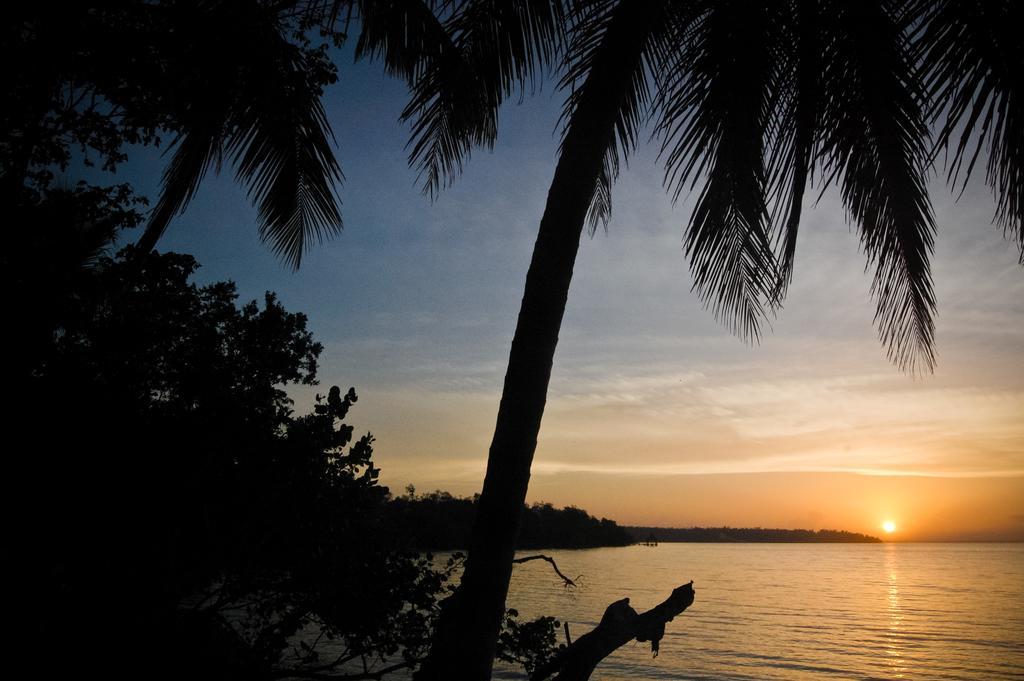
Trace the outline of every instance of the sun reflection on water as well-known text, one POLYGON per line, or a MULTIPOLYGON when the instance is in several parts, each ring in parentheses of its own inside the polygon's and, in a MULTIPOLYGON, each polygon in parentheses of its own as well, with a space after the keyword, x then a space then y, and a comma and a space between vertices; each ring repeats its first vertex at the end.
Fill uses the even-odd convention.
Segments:
POLYGON ((886 548, 886 569, 888 576, 888 591, 887 595, 888 615, 888 631, 886 635, 886 650, 888 666, 894 678, 903 678, 907 670, 903 652, 901 629, 903 616, 900 604, 898 570, 897 547, 889 544, 886 548))

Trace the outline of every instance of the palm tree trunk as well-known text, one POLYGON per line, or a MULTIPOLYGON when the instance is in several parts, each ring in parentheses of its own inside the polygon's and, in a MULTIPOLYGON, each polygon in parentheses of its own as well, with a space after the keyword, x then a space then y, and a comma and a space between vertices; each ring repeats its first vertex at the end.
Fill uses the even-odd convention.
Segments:
POLYGON ((511 573, 515 547, 557 342, 584 223, 605 156, 613 137, 620 109, 638 67, 655 11, 646 2, 623 1, 615 12, 570 121, 549 193, 528 273, 499 408, 483 489, 480 498, 463 576, 457 594, 446 602, 436 628, 432 651, 415 678, 419 679, 468 679, 483 681, 490 678, 511 573))

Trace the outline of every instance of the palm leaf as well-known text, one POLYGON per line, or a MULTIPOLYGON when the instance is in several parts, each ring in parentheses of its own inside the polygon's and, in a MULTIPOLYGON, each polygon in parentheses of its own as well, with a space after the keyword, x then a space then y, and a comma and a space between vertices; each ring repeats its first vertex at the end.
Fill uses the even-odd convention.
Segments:
POLYGON ((612 210, 612 185, 617 178, 619 171, 618 155, 614 137, 604 157, 603 163, 596 180, 591 201, 586 216, 586 221, 591 237, 595 234, 599 226, 604 227, 606 233, 612 210))
POLYGON ((187 45, 188 53, 173 60, 186 66, 176 77, 176 98, 168 103, 179 107, 172 115, 176 133, 171 160, 164 173, 162 190, 139 245, 145 250, 151 249, 173 217, 184 211, 209 168, 220 169, 222 154, 228 153, 258 210, 260 234, 282 258, 297 268, 310 241, 320 241, 341 229, 341 216, 334 188, 343 178, 331 146, 332 135, 320 102, 323 83, 330 79, 325 54, 289 42, 289 27, 271 6, 260 10, 216 3, 187 8, 180 20, 189 33, 174 49, 187 45))
POLYGON ((948 167, 948 181, 967 183, 983 148, 989 149, 985 180, 997 198, 996 222, 1016 240, 1021 251, 1020 262, 1024 264, 1024 103, 1024 46, 1018 34, 1024 21, 1024 5, 1008 0, 941 0, 924 14, 918 47, 925 75, 931 121, 940 123, 936 143, 938 148, 952 148, 952 157, 948 167))
POLYGON ((934 369, 934 321, 935 305, 929 262, 936 230, 926 187, 930 165, 930 140, 921 105, 923 97, 913 66, 906 17, 891 11, 885 2, 839 3, 826 29, 832 52, 826 55, 825 98, 822 116, 822 145, 827 181, 838 180, 844 204, 851 220, 857 224, 869 265, 876 267, 871 291, 877 302, 875 321, 890 358, 903 369, 934 369))
POLYGON ((426 193, 433 196, 457 177, 474 146, 492 147, 496 136, 498 109, 505 99, 518 89, 536 82, 539 73, 553 62, 560 45, 561 3, 549 0, 469 0, 446 21, 446 30, 453 37, 449 45, 442 43, 413 85, 412 97, 402 114, 402 120, 412 124, 409 163, 417 168, 426 193))
POLYGON ((773 231, 778 250, 779 276, 774 296, 779 302, 784 296, 793 276, 796 244, 804 193, 815 169, 816 143, 820 133, 821 99, 821 80, 823 64, 822 8, 820 0, 797 0, 791 3, 781 3, 774 8, 780 13, 777 23, 782 32, 774 57, 778 67, 779 81, 768 132, 769 157, 767 162, 768 194, 773 231))
POLYGON ((260 235, 280 257, 297 269, 303 254, 313 241, 320 243, 343 227, 334 187, 344 179, 332 150, 333 135, 321 104, 319 88, 309 81, 301 53, 282 43, 281 48, 282 59, 271 69, 266 71, 262 86, 249 100, 249 104, 235 115, 235 129, 227 145, 240 180, 248 185, 248 194, 258 205, 260 235))
MULTIPOLYGON (((623 91, 614 122, 614 134, 606 141, 601 169, 596 178, 586 220, 592 235, 601 224, 606 228, 611 214, 611 187, 618 175, 621 162, 628 162, 628 158, 638 141, 638 135, 650 113, 651 101, 650 84, 654 76, 651 71, 652 49, 658 44, 657 30, 646 34, 641 50, 639 68, 631 73, 623 91)), ((570 36, 564 62, 565 72, 560 81, 560 88, 569 91, 560 121, 563 127, 563 136, 574 118, 590 115, 580 107, 590 94, 586 87, 578 84, 586 83, 600 60, 609 58, 609 31, 613 30, 619 3, 613 0, 599 0, 590 2, 577 2, 572 7, 570 36)), ((647 8, 653 12, 661 9, 656 2, 647 8)), ((602 144, 600 140, 592 140, 596 144, 602 144)))
POLYGON ((198 124, 179 134, 174 138, 170 147, 174 152, 162 176, 161 193, 151 213, 144 232, 137 245, 142 253, 148 253, 162 236, 173 218, 182 213, 194 196, 210 165, 219 165, 222 149, 222 130, 218 127, 198 124))
POLYGON ((451 14, 450 2, 430 0, 394 0, 387 2, 361 0, 359 15, 360 30, 355 49, 356 59, 364 58, 383 62, 387 72, 413 85, 431 65, 452 49, 451 39, 438 13, 451 14))
POLYGON ((666 166, 665 181, 675 199, 704 177, 704 182, 683 241, 691 264, 695 288, 705 305, 733 332, 746 339, 757 340, 772 303, 777 273, 769 239, 764 133, 768 125, 777 76, 771 58, 774 35, 773 14, 763 5, 738 2, 711 2, 690 18, 678 22, 683 47, 659 70, 667 76, 661 84, 659 134, 663 137, 662 152, 666 166))

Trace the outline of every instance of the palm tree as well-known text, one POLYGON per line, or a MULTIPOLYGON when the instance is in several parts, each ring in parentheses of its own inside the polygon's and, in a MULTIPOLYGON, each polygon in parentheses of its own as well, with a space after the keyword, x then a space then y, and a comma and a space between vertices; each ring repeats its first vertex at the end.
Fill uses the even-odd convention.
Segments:
POLYGON ((257 203, 260 235, 285 262, 297 268, 307 247, 342 229, 342 220, 335 188, 344 179, 332 147, 333 136, 320 100, 324 86, 335 80, 325 51, 310 46, 301 32, 303 25, 294 3, 213 3, 155 6, 151 9, 176 32, 165 48, 176 56, 162 60, 162 77, 176 84, 177 91, 161 100, 173 117, 173 153, 164 173, 161 193, 138 245, 143 253, 152 249, 174 216, 184 211, 210 167, 219 170, 225 158, 234 165, 237 179, 248 188, 249 196, 257 203))
POLYGON ((298 3, 250 2, 155 3, 141 1, 94 5, 85 3, 59 7, 19 5, 3 9, 4 35, 0 52, 17 67, 2 80, 3 91, 17 106, 7 107, 2 116, 4 125, 0 143, 0 188, 8 197, 18 197, 27 189, 47 193, 54 166, 67 167, 75 147, 80 147, 87 162, 96 162, 113 171, 125 158, 124 144, 158 144, 162 135, 170 137, 170 155, 160 195, 140 242, 144 253, 152 248, 173 217, 184 209, 208 170, 229 162, 259 208, 260 233, 285 260, 297 267, 306 246, 342 228, 335 186, 343 178, 331 144, 331 132, 320 102, 321 90, 335 78, 329 55, 306 36, 306 12, 298 3))
POLYGON ((563 56, 562 86, 568 91, 561 148, 528 274, 465 569, 458 594, 444 606, 431 656, 417 678, 488 679, 552 363, 581 233, 609 217, 611 184, 648 121, 661 145, 666 185, 674 199, 700 185, 700 192, 683 239, 699 296, 721 321, 743 338, 757 340, 761 324, 780 302, 793 273, 796 240, 805 188, 815 179, 821 188, 837 187, 875 276, 876 326, 891 360, 907 371, 930 371, 934 364, 934 299, 929 266, 935 229, 926 187, 936 154, 950 148, 949 181, 966 180, 982 148, 990 150, 986 178, 998 198, 997 222, 1024 247, 1024 124, 1021 95, 1022 42, 1009 27, 1020 25, 1020 4, 974 0, 796 0, 756 3, 741 0, 581 0, 564 9, 560 2, 513 2, 521 21, 509 26, 486 14, 498 2, 467 2, 447 23, 456 51, 431 64, 417 81, 406 116, 414 122, 413 162, 419 164, 431 191, 451 180, 474 145, 493 142, 495 113, 502 100, 556 54, 563 56))

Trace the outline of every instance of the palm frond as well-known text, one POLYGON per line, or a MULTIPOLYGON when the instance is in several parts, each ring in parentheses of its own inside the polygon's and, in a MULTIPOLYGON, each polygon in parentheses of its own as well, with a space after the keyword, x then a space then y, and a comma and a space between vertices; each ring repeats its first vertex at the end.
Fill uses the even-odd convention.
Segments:
POLYGON ((822 34, 821 0, 796 0, 791 3, 780 3, 772 8, 780 13, 776 24, 782 32, 773 55, 779 74, 779 83, 771 109, 773 118, 768 129, 768 143, 769 151, 767 165, 768 191, 772 229, 777 246, 778 276, 774 296, 778 302, 784 297, 793 275, 796 245, 804 193, 815 169, 816 144, 819 134, 821 89, 824 43, 822 34))
POLYGON ((929 112, 932 122, 941 121, 936 141, 937 148, 952 148, 952 157, 948 166, 948 181, 966 185, 983 148, 989 150, 985 181, 993 189, 997 202, 995 220, 1017 243, 1021 250, 1020 261, 1024 265, 1024 109, 1024 44, 1018 35, 1024 20, 1024 5, 1010 0, 940 0, 924 15, 918 47, 931 107, 929 112))
POLYGON ((690 260, 695 290, 717 319, 742 338, 756 341, 771 308, 777 273, 769 239, 764 138, 778 77, 772 59, 772 43, 777 32, 771 12, 763 5, 735 1, 708 3, 700 12, 678 22, 677 34, 682 35, 682 47, 660 71, 667 75, 660 85, 658 134, 663 137, 661 152, 666 164, 665 182, 675 200, 704 177, 704 183, 684 238, 685 251, 690 260))
POLYGON ((932 210, 926 188, 930 163, 930 138, 921 105, 923 99, 913 66, 904 18, 889 11, 883 1, 841 4, 828 35, 834 50, 826 56, 825 101, 822 120, 824 164, 828 182, 838 179, 844 204, 850 218, 857 224, 869 265, 876 267, 871 291, 877 302, 875 322, 890 359, 904 369, 915 371, 918 367, 931 371, 934 366, 934 323, 935 303, 929 264, 935 232, 932 210))
POLYGON ((408 145, 410 165, 416 168, 425 193, 433 198, 460 175, 465 162, 475 146, 492 146, 496 135, 496 108, 489 106, 483 96, 471 63, 454 42, 444 44, 412 86, 410 101, 402 111, 401 120, 411 124, 411 133, 408 145))
POLYGON ((535 85, 545 69, 553 64, 562 47, 563 11, 562 2, 555 0, 477 0, 468 3, 455 18, 453 28, 458 36, 460 45, 471 61, 486 75, 481 82, 489 89, 488 98, 492 101, 498 101, 527 84, 535 85))
MULTIPOLYGON (((628 163, 629 155, 636 146, 640 132, 649 117, 652 97, 650 87, 654 77, 652 66, 657 58, 657 51, 663 40, 658 21, 648 17, 647 24, 653 29, 642 34, 638 67, 630 73, 623 89, 614 122, 614 132, 605 145, 601 170, 596 179, 586 218, 592 235, 601 224, 606 228, 611 214, 611 187, 618 175, 620 163, 628 163)), ((584 85, 602 60, 608 60, 611 41, 610 32, 615 24, 620 3, 613 0, 575 2, 570 18, 571 29, 565 57, 565 72, 560 81, 560 87, 569 92, 560 120, 564 134, 574 117, 587 115, 585 101, 592 95, 584 85)), ((659 16, 663 11, 664 3, 650 3, 645 9, 648 14, 659 16)))
POLYGON ((260 238, 269 242, 273 250, 294 268, 298 268, 303 254, 314 240, 318 243, 341 230, 342 221, 334 187, 345 179, 331 149, 331 131, 318 96, 303 87, 273 95, 273 102, 254 101, 254 105, 240 113, 238 130, 229 141, 228 149, 233 155, 238 177, 248 185, 248 194, 258 205, 260 238), (261 109, 260 104, 270 105, 261 109))
POLYGON ((148 253, 162 236, 173 218, 182 213, 192 199, 211 165, 219 165, 222 149, 222 129, 215 124, 211 126, 200 124, 178 134, 170 147, 174 152, 162 176, 161 193, 151 213, 143 234, 137 245, 142 253, 148 253))
POLYGON ((174 216, 183 211, 211 166, 219 170, 224 153, 235 163, 237 177, 248 186, 248 195, 258 206, 260 235, 280 257, 296 268, 311 241, 320 241, 341 229, 342 222, 334 185, 344 180, 332 148, 333 137, 320 101, 323 86, 333 75, 324 53, 292 42, 289 27, 279 19, 273 6, 255 10, 228 3, 188 7, 182 11, 183 30, 189 30, 186 56, 176 60, 185 66, 177 76, 179 91, 173 103, 182 105, 172 118, 177 126, 174 154, 164 174, 162 191, 139 246, 149 250, 174 216))
POLYGON ((411 124, 409 163, 417 168, 426 193, 433 197, 457 177, 474 147, 492 148, 496 136, 498 108, 517 89, 536 82, 539 73, 553 63, 561 44, 561 3, 556 0, 471 0, 460 7, 446 23, 446 29, 453 38, 450 44, 442 44, 413 85, 412 98, 401 114, 402 120, 411 124))
POLYGON ((429 66, 441 58, 444 53, 452 49, 451 38, 444 25, 442 15, 451 15, 451 2, 439 0, 393 0, 389 2, 381 2, 373 0, 361 0, 359 14, 360 31, 355 48, 356 60, 365 58, 383 63, 387 72, 413 85, 429 66))
POLYGON ((612 210, 612 186, 617 178, 619 171, 618 154, 615 148, 615 140, 613 139, 604 157, 602 166, 596 180, 590 205, 587 212, 586 221, 590 236, 594 235, 599 227, 603 227, 606 231, 612 210))

